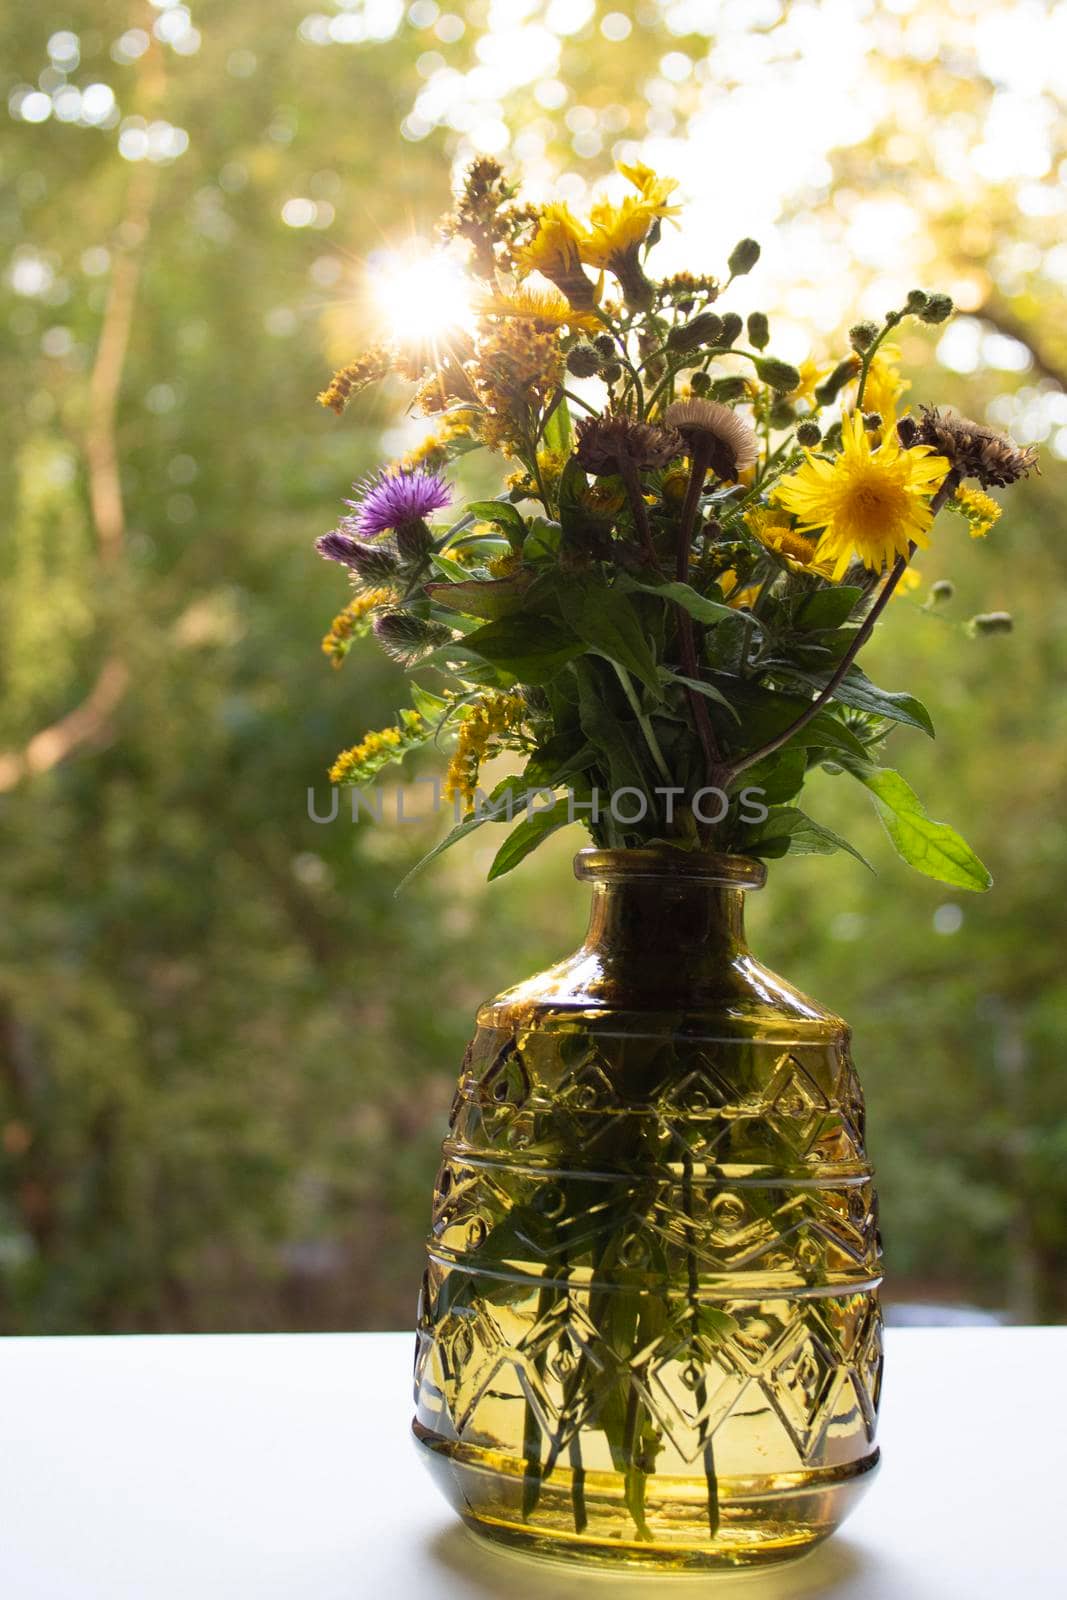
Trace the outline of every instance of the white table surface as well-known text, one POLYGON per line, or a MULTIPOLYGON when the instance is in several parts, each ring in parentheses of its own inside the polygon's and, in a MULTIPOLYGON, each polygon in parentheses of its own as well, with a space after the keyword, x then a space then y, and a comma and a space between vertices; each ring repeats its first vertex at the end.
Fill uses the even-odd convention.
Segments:
POLYGON ((994 1600, 1062 1600, 1067 1594, 1067 1328, 995 1329, 891 1329, 881 1432, 884 1466, 843 1533, 794 1565, 740 1577, 607 1577, 499 1553, 464 1532, 434 1488, 409 1439, 412 1338, 404 1334, 9 1339, 0 1342, 0 1595, 6 1600, 396 1600, 592 1600, 596 1596, 643 1600, 703 1592, 717 1600, 994 1600))

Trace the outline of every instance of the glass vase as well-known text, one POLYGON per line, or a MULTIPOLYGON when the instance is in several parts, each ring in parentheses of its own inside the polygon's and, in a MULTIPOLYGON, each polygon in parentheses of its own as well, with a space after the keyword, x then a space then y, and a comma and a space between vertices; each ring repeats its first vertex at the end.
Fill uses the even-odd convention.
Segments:
POLYGON ((414 1434, 424 1458, 459 1515, 476 1532, 525 1551, 589 1562, 684 1570, 749 1565, 796 1557, 835 1530, 872 1477, 882 1357, 876 1196, 864 1144, 864 1108, 844 1022, 758 963, 744 942, 743 892, 763 886, 766 870, 754 860, 661 849, 580 851, 574 870, 593 889, 590 929, 577 954, 482 1006, 463 1065, 437 1180, 417 1328, 414 1434))

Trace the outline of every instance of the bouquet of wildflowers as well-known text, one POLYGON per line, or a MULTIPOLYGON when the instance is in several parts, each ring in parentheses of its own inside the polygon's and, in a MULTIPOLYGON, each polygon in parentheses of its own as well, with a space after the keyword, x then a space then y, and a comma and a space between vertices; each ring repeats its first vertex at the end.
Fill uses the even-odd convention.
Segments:
MULTIPOLYGON (((443 250, 461 253, 472 288, 470 321, 437 341, 382 343, 336 374, 320 401, 339 412, 362 388, 397 373, 415 386, 414 405, 434 429, 412 454, 359 486, 340 525, 317 542, 321 554, 347 568, 354 594, 323 642, 336 663, 367 630, 411 675, 411 709, 336 757, 334 783, 368 785, 385 765, 432 741, 452 750, 444 787, 456 824, 431 856, 483 824, 513 823, 489 874, 505 873, 563 824, 582 821, 598 846, 637 847, 655 842, 769 858, 853 847, 797 804, 810 771, 820 766, 848 773, 869 791, 900 856, 919 870, 961 888, 987 888, 988 872, 952 827, 930 819, 908 783, 881 759, 888 734, 900 723, 933 733, 927 710, 910 694, 877 688, 856 662, 891 596, 920 583, 912 564, 942 509, 957 513, 977 538, 1001 515, 987 489, 1010 484, 1034 468, 1034 452, 983 426, 937 408, 908 413, 892 334, 907 317, 937 325, 953 310, 948 296, 916 290, 880 323, 858 322, 840 360, 796 366, 773 356, 767 315, 726 310, 731 283, 757 265, 759 245, 744 238, 731 253, 723 279, 701 273, 655 278, 648 260, 663 227, 678 215, 674 183, 639 165, 620 169, 631 190, 618 204, 602 200, 580 221, 565 204, 523 205, 496 162, 482 158, 469 169, 453 213, 442 222, 443 250), (456 506, 449 467, 478 447, 503 458, 500 496, 456 506), (478 786, 484 760, 511 751, 519 770, 486 794, 478 786)), ((1010 628, 1004 613, 973 617, 972 632, 1010 628)))

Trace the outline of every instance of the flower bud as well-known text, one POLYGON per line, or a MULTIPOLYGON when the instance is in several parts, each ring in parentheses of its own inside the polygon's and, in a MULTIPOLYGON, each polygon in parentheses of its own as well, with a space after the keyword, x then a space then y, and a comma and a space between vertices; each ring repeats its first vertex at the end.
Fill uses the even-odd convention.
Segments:
POLYGON ((928 299, 925 306, 918 314, 922 322, 933 325, 939 324, 947 320, 954 310, 954 305, 951 297, 946 294, 932 294, 928 299))
POLYGON ((749 273, 756 264, 760 256, 760 247, 757 241, 746 237, 739 241, 728 258, 728 266, 731 277, 741 276, 749 273))
POLYGON ((600 374, 604 382, 610 386, 622 379, 623 371, 621 364, 616 361, 603 362, 600 370, 600 374))
POLYGON ((743 324, 740 316, 730 311, 722 319, 722 325, 719 340, 722 346, 729 347, 733 345, 741 332, 743 324))
POLYGON ((733 375, 715 381, 711 386, 710 394, 712 399, 724 404, 738 401, 744 398, 749 390, 745 379, 739 375, 733 375))
POLYGON ((785 393, 798 387, 801 381, 800 373, 796 367, 775 358, 761 358, 755 361, 755 368, 761 380, 777 391, 785 393))
POLYGON ((872 433, 881 428, 883 419, 880 413, 871 411, 863 414, 863 425, 865 430, 872 433))
POLYGON ((914 314, 920 314, 927 305, 929 297, 923 289, 915 288, 909 292, 906 302, 906 310, 914 314))
POLYGON ((565 364, 569 373, 578 378, 589 378, 595 376, 600 370, 601 356, 591 343, 583 340, 576 343, 566 355, 565 364))
POLYGON ((697 395, 705 395, 711 387, 712 381, 709 374, 704 371, 700 370, 692 373, 689 381, 692 392, 697 395))
POLYGON ((750 342, 754 348, 761 351, 766 348, 770 338, 768 318, 764 312, 755 311, 748 316, 747 323, 747 329, 750 342))
POLYGON ((974 616, 971 620, 969 626, 974 632, 982 634, 1007 633, 1013 631, 1013 619, 1010 613, 1004 612, 992 612, 974 616))
POLYGON ((428 526, 424 520, 417 518, 399 524, 395 530, 397 547, 402 559, 407 562, 419 561, 427 555, 433 544, 433 536, 428 526))
POLYGON ((942 579, 935 582, 930 589, 930 600, 935 604, 941 604, 949 601, 955 596, 955 586, 950 580, 942 579))
POLYGON ((409 612, 394 611, 379 613, 372 625, 373 633, 384 651, 403 666, 410 667, 440 644, 452 638, 452 629, 416 616, 409 612))
POLYGON ((867 320, 853 325, 849 330, 849 339, 854 350, 861 353, 865 351, 873 344, 879 333, 879 328, 873 321, 867 320))
POLYGON ((836 398, 840 391, 855 375, 859 367, 858 357, 854 354, 841 361, 814 391, 815 400, 821 405, 828 404, 836 398))
POLYGON ((817 423, 809 419, 800 422, 796 430, 797 442, 806 448, 813 448, 821 442, 821 431, 817 423))
POLYGON ((606 359, 614 357, 616 353, 616 342, 613 336, 605 332, 597 335, 592 342, 599 354, 606 359))
POLYGON ((772 427, 779 430, 791 428, 796 419, 796 414, 794 409, 787 401, 779 396, 771 406, 769 414, 769 420, 772 427))
POLYGON ((704 312, 688 323, 671 329, 666 340, 668 349, 674 352, 689 352, 717 342, 722 332, 723 326, 722 319, 714 312, 704 312))
POLYGON ((842 425, 840 421, 835 421, 824 435, 823 444, 826 449, 832 451, 842 449, 842 425))

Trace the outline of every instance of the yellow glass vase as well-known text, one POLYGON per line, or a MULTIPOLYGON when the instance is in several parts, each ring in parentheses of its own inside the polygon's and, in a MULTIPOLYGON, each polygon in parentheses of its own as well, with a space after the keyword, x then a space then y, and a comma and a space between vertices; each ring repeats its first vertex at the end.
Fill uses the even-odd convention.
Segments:
POLYGON ((762 887, 766 870, 754 860, 659 849, 580 851, 575 873, 594 887, 590 931, 577 954, 483 1006, 463 1066, 437 1181, 417 1334, 414 1436, 445 1494, 471 1529, 528 1552, 593 1562, 676 1569, 742 1566, 798 1556, 836 1529, 872 1476, 882 1357, 876 1200, 865 1150, 863 1098, 849 1054, 847 1025, 758 963, 744 944, 743 891, 762 887))

